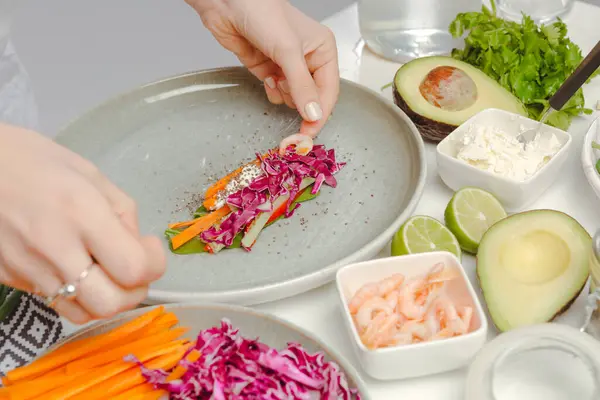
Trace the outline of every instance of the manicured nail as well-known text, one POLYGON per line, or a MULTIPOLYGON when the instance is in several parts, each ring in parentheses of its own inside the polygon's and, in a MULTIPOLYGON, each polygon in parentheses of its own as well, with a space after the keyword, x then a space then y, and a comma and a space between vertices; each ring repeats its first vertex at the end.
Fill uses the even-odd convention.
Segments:
POLYGON ((311 102, 305 106, 305 111, 310 121, 316 121, 320 120, 323 116, 323 114, 322 110, 320 106, 317 102, 311 102))
POLYGON ((276 84, 274 79, 271 77, 266 77, 264 81, 266 85, 272 89, 274 89, 276 88, 276 84))
POLYGON ((289 84, 288 83, 285 79, 278 82, 280 89, 287 94, 291 93, 290 92, 289 84))

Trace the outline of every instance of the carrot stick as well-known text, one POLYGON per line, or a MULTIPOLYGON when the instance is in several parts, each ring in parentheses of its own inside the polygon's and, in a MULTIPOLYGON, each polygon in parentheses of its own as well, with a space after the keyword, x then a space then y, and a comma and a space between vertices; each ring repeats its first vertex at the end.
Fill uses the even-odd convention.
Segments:
POLYGON ((178 229, 188 227, 192 225, 202 218, 204 217, 199 217, 191 220, 174 223, 169 224, 168 227, 171 229, 178 229))
POLYGON ((20 382, 7 388, 9 393, 10 400, 29 400, 41 395, 53 388, 69 384, 90 371, 82 370, 75 374, 67 375, 63 371, 61 375, 53 374, 47 374, 52 376, 44 376, 40 378, 20 382))
MULTIPOLYGON (((166 381, 169 382, 182 378, 187 371, 186 367, 182 365, 177 365, 173 371, 167 376, 166 381)), ((198 360, 201 356, 200 352, 196 350, 192 350, 185 359, 190 362, 194 362, 198 360)))
POLYGON ((148 383, 142 383, 132 388, 120 393, 112 398, 112 400, 130 400, 130 399, 140 395, 155 391, 153 385, 148 383))
POLYGON ((165 390, 157 390, 159 391, 152 392, 137 396, 134 398, 129 400, 158 400, 162 398, 164 396, 168 395, 168 392, 165 390))
MULTIPOLYGON (((96 382, 88 386, 83 390, 71 395, 68 400, 93 400, 110 398, 113 399, 113 396, 142 384, 146 381, 141 372, 140 368, 136 366, 135 368, 126 370, 96 382)), ((180 361, 190 345, 182 346, 148 362, 145 362, 145 367, 151 369, 161 369, 168 370, 174 367, 180 361)))
POLYGON ((164 346, 185 333, 189 329, 185 328, 180 328, 172 330, 167 330, 118 347, 94 354, 88 357, 77 360, 66 365, 66 374, 73 374, 80 370, 90 369, 101 366, 122 358, 129 354, 133 354, 137 357, 149 348, 153 348, 157 345, 164 346))
POLYGON ((231 212, 230 208, 226 205, 221 208, 200 218, 192 225, 171 239, 171 243, 174 250, 180 247, 205 230, 209 229, 209 228, 231 212))
POLYGON ((51 353, 35 361, 30 364, 16 369, 7 373, 8 379, 14 383, 20 380, 39 376, 47 372, 62 366, 81 357, 106 348, 111 346, 117 341, 128 337, 135 332, 143 328, 151 323, 164 312, 164 307, 160 306, 104 334, 95 337, 91 340, 84 339, 85 346, 80 345, 83 343, 74 342, 67 344, 68 349, 63 351, 57 350, 57 353, 51 353))
POLYGON ((170 329, 177 324, 179 321, 177 317, 174 313, 170 312, 164 314, 159 317, 150 325, 142 330, 143 335, 141 336, 146 336, 150 334, 156 333, 160 331, 170 329))
MULTIPOLYGON (((69 399, 100 383, 107 381, 123 372, 131 369, 139 372, 139 367, 131 363, 120 360, 104 366, 90 371, 85 375, 71 384, 61 386, 47 392, 43 395, 34 400, 51 399, 69 399)), ((174 350, 169 354, 170 360, 175 360, 174 363, 177 363, 186 352, 190 345, 184 346, 180 345, 178 350, 174 350)), ((144 363, 160 355, 164 355, 164 346, 162 349, 154 352, 148 352, 140 361, 144 363)), ((106 392, 100 391, 102 398, 106 398, 106 392)), ((80 397, 83 399, 89 399, 89 397, 80 397)))

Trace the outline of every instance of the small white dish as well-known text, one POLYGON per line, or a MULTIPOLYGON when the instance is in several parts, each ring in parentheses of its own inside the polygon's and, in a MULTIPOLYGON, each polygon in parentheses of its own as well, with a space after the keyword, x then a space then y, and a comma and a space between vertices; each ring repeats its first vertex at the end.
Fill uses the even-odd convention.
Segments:
POLYGON ((486 341, 488 325, 483 308, 459 260, 450 252, 431 252, 386 258, 349 265, 337 271, 336 282, 346 327, 350 335, 354 350, 365 372, 373 378, 381 380, 389 380, 411 378, 441 373, 461 368, 469 364, 486 341), (447 286, 448 293, 457 306, 470 306, 474 309, 470 332, 461 336, 435 341, 370 350, 362 343, 349 310, 348 304, 353 295, 365 284, 379 281, 396 273, 401 273, 408 278, 428 272, 435 263, 443 262, 445 266, 457 269, 462 277, 449 282, 447 286))
POLYGON ((600 198, 600 174, 596 168, 596 164, 600 157, 600 150, 594 149, 592 147, 592 142, 595 141, 600 144, 600 118, 596 118, 591 124, 586 134, 583 145, 581 158, 583 170, 587 180, 598 198, 600 198))
POLYGON ((456 129, 437 145, 437 166, 441 178, 447 186, 456 191, 468 186, 477 187, 493 193, 510 213, 520 211, 531 205, 556 180, 567 157, 572 140, 571 135, 564 131, 544 124, 540 131, 554 134, 563 147, 539 170, 531 177, 522 181, 504 177, 475 167, 455 158, 458 150, 455 144, 473 125, 495 126, 507 133, 517 135, 524 130, 535 129, 538 125, 538 121, 498 109, 487 109, 475 115, 456 129))

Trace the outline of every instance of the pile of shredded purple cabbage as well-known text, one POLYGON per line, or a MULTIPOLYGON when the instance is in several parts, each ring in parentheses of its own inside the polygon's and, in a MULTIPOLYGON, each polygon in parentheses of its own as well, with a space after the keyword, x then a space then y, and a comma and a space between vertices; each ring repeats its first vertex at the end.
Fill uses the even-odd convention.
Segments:
POLYGON ((241 336, 238 330, 233 328, 229 321, 224 319, 219 327, 214 327, 200 332, 195 347, 202 355, 197 362, 180 361, 180 365, 186 366, 187 371, 179 381, 166 382, 167 372, 160 370, 149 370, 138 362, 147 381, 154 384, 156 388, 167 390, 170 400, 235 400, 250 399, 279 400, 316 400, 361 399, 356 389, 350 389, 344 374, 335 363, 325 361, 323 353, 310 354, 298 344, 290 343, 285 350, 279 351, 256 340, 250 340, 241 336))
MULTIPOLYGON (((336 162, 335 152, 332 148, 327 151, 323 145, 315 145, 307 155, 300 155, 295 152, 293 147, 289 147, 283 156, 276 151, 270 151, 264 158, 257 154, 261 161, 262 175, 256 179, 247 187, 227 197, 227 204, 236 209, 218 226, 214 226, 201 233, 200 238, 206 243, 217 243, 226 246, 230 246, 238 233, 257 216, 260 212, 270 212, 272 203, 280 196, 289 194, 288 208, 300 190, 300 186, 304 178, 314 178, 315 182, 312 191, 313 195, 319 191, 323 183, 334 188, 338 185, 334 175, 346 164, 336 162)), ((297 204, 284 216, 288 219, 301 204, 297 204)))

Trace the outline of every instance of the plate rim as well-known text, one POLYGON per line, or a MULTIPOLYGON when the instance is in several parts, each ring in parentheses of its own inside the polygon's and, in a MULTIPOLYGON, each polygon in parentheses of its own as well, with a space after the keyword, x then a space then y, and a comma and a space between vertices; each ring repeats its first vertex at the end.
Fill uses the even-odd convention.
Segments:
MULTIPOLYGON (((62 338, 36 358, 40 358, 55 350, 65 344, 69 343, 94 330, 110 324, 118 323, 138 316, 158 307, 163 306, 167 312, 172 309, 213 310, 221 310, 237 312, 268 320, 293 330, 319 346, 324 352, 328 354, 331 360, 339 365, 354 382, 363 400, 371 400, 366 384, 357 368, 340 352, 334 349, 323 341, 318 335, 297 324, 271 313, 243 306, 232 304, 201 302, 179 302, 173 303, 156 305, 134 309, 120 314, 112 318, 97 321, 78 330, 69 335, 62 338)), ((231 321, 235 328, 235 323, 231 321)))
MULTIPOLYGON (((281 282, 266 284, 258 287, 220 291, 210 291, 201 292, 179 291, 178 292, 156 289, 150 286, 145 304, 150 305, 196 301, 212 303, 230 303, 242 305, 256 305, 293 297, 333 282, 336 273, 342 266, 372 258, 384 248, 404 222, 412 215, 422 197, 427 177, 427 160, 424 141, 416 126, 409 117, 390 100, 370 88, 347 79, 340 77, 340 86, 348 85, 376 98, 391 111, 394 115, 405 123, 414 140, 420 160, 420 170, 415 190, 403 212, 399 214, 387 228, 372 239, 364 246, 334 263, 326 265, 322 269, 281 282)), ((187 78, 193 76, 215 73, 244 73, 249 76, 254 77, 245 67, 237 66, 228 66, 206 69, 202 69, 173 75, 140 85, 111 97, 73 118, 60 128, 55 138, 58 144, 68 129, 74 124, 86 118, 105 107, 147 88, 168 82, 187 78)))

